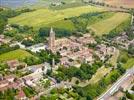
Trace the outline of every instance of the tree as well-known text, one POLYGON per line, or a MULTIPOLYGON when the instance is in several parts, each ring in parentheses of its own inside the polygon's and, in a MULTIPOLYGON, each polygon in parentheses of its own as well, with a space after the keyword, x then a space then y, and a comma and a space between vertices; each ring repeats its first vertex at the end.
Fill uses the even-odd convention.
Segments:
POLYGON ((84 19, 78 18, 73 17, 72 19, 71 17, 71 21, 75 24, 74 25, 78 32, 85 32, 88 24, 88 19, 84 19))
POLYGON ((94 100, 90 97, 92 96, 87 96, 86 99, 89 100, 94 100))
POLYGON ((34 65, 42 63, 40 59, 33 57, 26 57, 24 60, 25 64, 26 62, 28 66, 29 65, 30 67, 30 65, 34 65))
POLYGON ((128 48, 128 53, 132 55, 134 55, 134 44, 130 44, 128 48))
POLYGON ((7 19, 0 15, 0 34, 3 33, 5 27, 7 23, 7 19))
POLYGON ((119 70, 120 74, 121 74, 125 73, 126 69, 125 71, 125 67, 124 69, 120 63, 117 64, 117 69, 119 70))
POLYGON ((134 95, 129 93, 130 92, 126 91, 126 97, 131 100, 134 100, 134 95))

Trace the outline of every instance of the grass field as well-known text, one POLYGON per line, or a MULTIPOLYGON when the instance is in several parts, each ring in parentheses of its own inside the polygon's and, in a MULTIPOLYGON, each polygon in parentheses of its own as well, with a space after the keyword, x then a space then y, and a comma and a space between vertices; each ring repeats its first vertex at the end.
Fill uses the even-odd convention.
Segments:
POLYGON ((94 30, 96 34, 101 36, 101 35, 109 33, 111 30, 115 28, 119 25, 124 21, 128 19, 130 15, 125 13, 117 13, 112 17, 107 19, 94 24, 90 26, 89 27, 94 30))
POLYGON ((127 69, 134 66, 134 58, 130 58, 127 62, 127 63, 123 65, 125 69, 127 69))
POLYGON ((31 54, 26 51, 19 49, 17 50, 11 51, 0 55, 0 62, 6 61, 9 60, 18 59, 22 59, 29 56, 33 56, 31 54))
POLYGON ((57 21, 53 23, 51 23, 45 26, 48 27, 61 28, 69 30, 75 30, 75 28, 71 20, 61 20, 57 21))
POLYGON ((107 68, 103 66, 104 67, 99 68, 95 74, 90 80, 90 84, 92 84, 97 83, 100 79, 104 77, 104 75, 108 74, 110 72, 111 68, 107 68))
POLYGON ((120 59, 126 59, 126 63, 123 64, 123 66, 126 70, 127 69, 131 67, 134 66, 134 57, 129 57, 127 52, 123 51, 122 50, 119 58, 120 59))
POLYGON ((39 9, 33 12, 24 13, 16 17, 9 19, 9 23, 13 24, 11 23, 13 23, 21 25, 25 25, 32 26, 37 28, 53 23, 64 19, 65 18, 73 17, 74 16, 78 16, 84 13, 95 12, 100 12, 105 10, 101 8, 97 8, 92 6, 81 6, 83 7, 78 7, 70 8, 62 10, 57 10, 43 9, 39 9))
POLYGON ((117 64, 117 61, 120 53, 119 50, 116 50, 116 51, 112 57, 110 58, 108 62, 114 66, 118 65, 117 64))
MULTIPOLYGON (((80 20, 77 22, 80 22, 84 20, 88 20, 87 23, 89 24, 86 26, 89 26, 99 21, 101 21, 105 19, 107 19, 113 16, 115 13, 111 12, 107 12, 94 16, 90 16, 90 18, 88 19, 89 18, 77 17, 75 18, 80 20)), ((63 20, 57 21, 53 23, 51 23, 45 26, 48 27, 52 27, 50 26, 57 28, 61 28, 69 30, 77 30, 76 25, 77 27, 78 23, 77 24, 72 22, 71 19, 67 19, 69 20, 63 20)), ((80 23, 79 25, 81 25, 80 23)))

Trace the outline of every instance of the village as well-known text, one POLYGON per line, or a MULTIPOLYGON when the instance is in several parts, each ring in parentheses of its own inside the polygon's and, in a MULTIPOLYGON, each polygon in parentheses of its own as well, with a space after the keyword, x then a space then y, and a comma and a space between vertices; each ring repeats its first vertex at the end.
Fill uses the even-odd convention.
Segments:
POLYGON ((133 100, 134 98, 134 5, 133 0, 94 0, 71 0, 73 1, 65 0, 30 0, 14 1, 8 0, 6 1, 2 0, 2 5, 0 1, 0 100, 133 100))
MULTIPOLYGON (((56 39, 55 34, 56 34, 53 29, 54 28, 51 28, 47 44, 39 44, 29 47, 28 48, 21 44, 22 43, 17 42, 14 44, 9 45, 12 47, 19 45, 21 49, 29 50, 32 52, 37 53, 35 52, 40 52, 40 50, 51 50, 53 54, 54 53, 59 52, 60 56, 60 62, 56 64, 54 57, 52 60, 52 64, 45 62, 41 64, 37 65, 28 66, 27 63, 21 62, 19 60, 15 59, 5 62, 8 67, 4 70, 8 70, 13 73, 17 70, 24 74, 23 75, 22 77, 17 76, 17 74, 14 74, 3 76, 1 73, 0 78, 0 91, 3 92, 6 90, 11 89, 15 89, 19 90, 19 92, 17 96, 14 98, 21 100, 27 100, 28 98, 24 92, 22 88, 27 87, 34 88, 34 92, 35 90, 37 94, 33 95, 32 98, 36 99, 40 96, 37 95, 45 94, 44 90, 49 88, 49 91, 56 87, 56 88, 61 87, 65 87, 69 88, 72 87, 71 83, 67 82, 65 82, 57 83, 57 80, 54 78, 48 75, 47 76, 48 71, 52 70, 53 72, 57 70, 59 66, 70 67, 70 66, 74 66, 79 68, 81 65, 81 63, 85 63, 92 64, 96 60, 95 55, 99 57, 99 59, 103 62, 106 60, 110 59, 112 56, 118 49, 113 46, 108 46, 104 44, 102 44, 96 45, 96 49, 95 51, 87 46, 89 44, 97 44, 97 43, 93 37, 89 34, 84 34, 84 36, 82 37, 78 37, 78 38, 73 36, 66 38, 56 39)), ((7 42, 5 41, 10 41, 9 39, 7 40, 3 37, 5 36, 1 34, 0 39, 1 44, 7 42)), ((117 38, 116 41, 118 41, 117 38)))

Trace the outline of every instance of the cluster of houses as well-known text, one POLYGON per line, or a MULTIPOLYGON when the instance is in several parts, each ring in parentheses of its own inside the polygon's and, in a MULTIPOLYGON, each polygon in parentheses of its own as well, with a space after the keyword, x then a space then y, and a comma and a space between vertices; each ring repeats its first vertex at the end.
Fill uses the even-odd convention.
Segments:
POLYGON ((0 92, 3 92, 3 94, 6 90, 11 89, 17 89, 18 91, 17 95, 15 97, 16 100, 26 100, 27 97, 26 96, 23 90, 22 91, 22 87, 24 87, 24 84, 22 80, 17 78, 16 76, 12 75, 6 76, 2 76, 1 74, 0 79, 0 92))
POLYGON ((27 67, 27 64, 23 62, 19 62, 18 60, 10 60, 6 62, 8 66, 10 71, 12 72, 18 69, 21 69, 27 67))
POLYGON ((23 84, 22 80, 17 79, 16 76, 12 75, 8 75, 10 76, 1 76, 0 81, 0 91, 4 91, 10 88, 18 89, 22 87, 23 86, 25 85, 23 84))
MULTIPOLYGON (((67 38, 63 38, 57 39, 55 41, 55 35, 52 29, 51 32, 52 36, 50 36, 50 43, 45 45, 41 43, 30 47, 26 47, 20 43, 18 42, 13 43, 9 46, 13 47, 17 45, 18 45, 23 49, 30 50, 33 52, 40 52, 40 50, 45 50, 51 47, 50 50, 52 50, 55 52, 59 52, 61 56, 60 61, 56 66, 63 65, 66 67, 71 66, 73 66, 80 67, 81 63, 85 62, 88 63, 92 63, 95 61, 94 54, 95 54, 103 61, 105 60, 107 55, 109 56, 114 54, 116 50, 116 48, 111 46, 111 47, 108 46, 104 44, 97 45, 95 51, 92 49, 88 48, 88 44, 96 44, 96 42, 94 38, 88 34, 86 34, 82 37, 76 37, 72 36, 67 38)), ((48 71, 48 70, 52 70, 52 66, 48 63, 41 63, 43 64, 29 66, 25 63, 18 60, 9 60, 11 61, 7 61, 6 63, 9 69, 8 70, 13 73, 14 72, 19 70, 19 71, 23 72, 27 72, 29 73, 19 78, 13 75, 3 77, 3 75, 0 79, 0 91, 4 91, 10 88, 18 89, 19 91, 18 95, 15 97, 18 98, 20 97, 25 100, 26 98, 26 96, 24 92, 21 88, 26 86, 30 87, 39 88, 43 79, 43 82, 45 82, 49 80, 50 82, 50 87, 58 83, 56 81, 54 78, 48 77, 44 77, 44 75, 46 75, 48 71)), ((0 38, 5 38, 1 36, 0 38)), ((41 86, 40 90, 42 88, 41 86)))
POLYGON ((99 44, 101 45, 97 45, 96 49, 98 50, 95 51, 96 55, 100 58, 100 60, 104 61, 108 58, 106 57, 110 57, 112 55, 116 52, 116 48, 112 46, 108 46, 104 44, 99 44))
POLYGON ((56 52, 59 52, 61 56, 62 56, 60 60, 60 64, 66 66, 77 66, 79 67, 82 62, 87 62, 92 63, 94 59, 93 58, 93 50, 88 48, 89 47, 86 47, 87 44, 92 43, 96 43, 94 39, 90 36, 86 37, 87 36, 78 38, 71 36, 73 37, 65 38, 64 38, 56 40, 55 44, 55 48, 56 52))
POLYGON ((112 55, 116 52, 116 48, 113 46, 108 46, 104 44, 100 44, 96 46, 96 50, 94 52, 94 50, 87 47, 88 44, 96 44, 96 42, 93 37, 92 37, 89 35, 86 34, 82 37, 77 38, 72 36, 68 38, 64 38, 56 40, 56 46, 55 48, 56 52, 59 52, 61 56, 62 56, 60 60, 60 64, 66 66, 74 66, 79 67, 81 63, 85 62, 88 63, 93 63, 94 61, 94 53, 101 59, 99 60, 105 61, 109 55, 109 57, 112 55))
POLYGON ((39 84, 41 80, 47 79, 49 80, 51 84, 49 85, 53 85, 56 84, 56 80, 50 78, 49 76, 49 78, 45 77, 44 79, 44 74, 46 74, 48 70, 51 70, 51 68, 50 64, 45 62, 45 63, 42 64, 29 66, 25 63, 23 63, 17 60, 11 60, 6 62, 9 69, 8 70, 13 73, 16 71, 27 72, 31 72, 29 73, 28 74, 21 77, 19 77, 14 74, 6 75, 7 76, 0 75, 0 92, 4 92, 9 89, 15 89, 19 90, 18 93, 15 98, 18 100, 26 100, 27 97, 26 96, 22 88, 25 87, 31 87, 35 88, 37 87, 39 88, 38 82, 39 84))
POLYGON ((125 34, 127 33, 123 33, 123 34, 114 38, 112 42, 116 44, 122 48, 124 49, 128 49, 128 47, 130 44, 134 44, 134 38, 133 40, 129 40, 127 35, 125 34))

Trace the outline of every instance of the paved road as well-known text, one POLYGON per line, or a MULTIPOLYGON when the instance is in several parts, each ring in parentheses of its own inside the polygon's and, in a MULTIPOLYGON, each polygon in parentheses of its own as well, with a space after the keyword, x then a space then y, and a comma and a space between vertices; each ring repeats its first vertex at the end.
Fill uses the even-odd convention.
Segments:
POLYGON ((134 67, 132 67, 132 68, 127 70, 125 74, 113 85, 109 90, 106 91, 108 92, 106 92, 96 100, 107 100, 107 98, 113 94, 117 91, 118 91, 119 87, 122 85, 125 80, 127 80, 127 79, 129 76, 134 74, 134 67))

